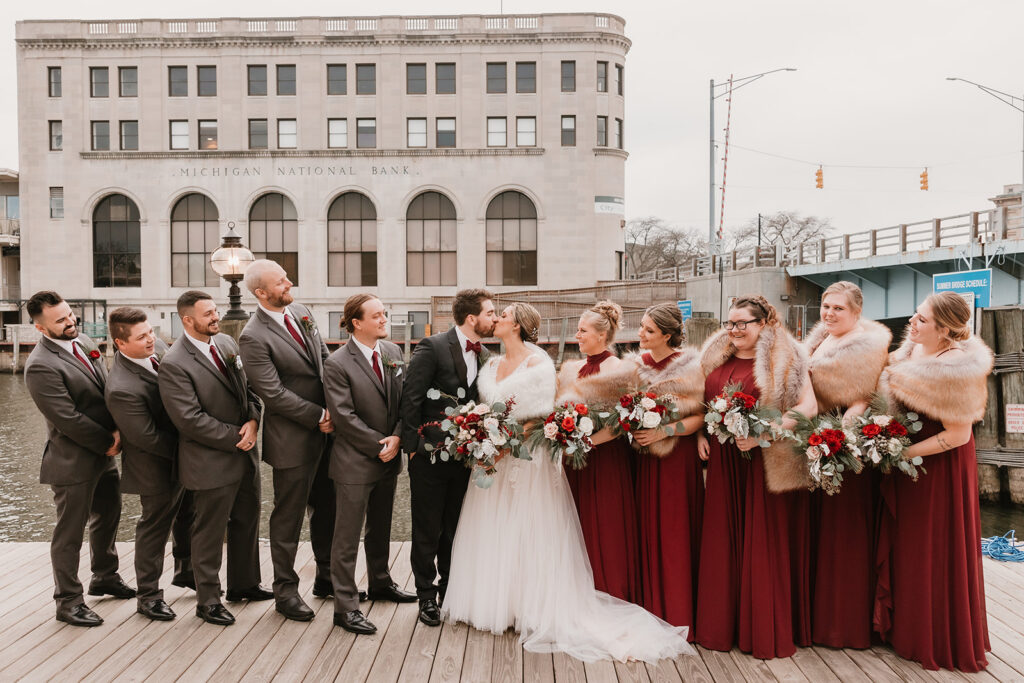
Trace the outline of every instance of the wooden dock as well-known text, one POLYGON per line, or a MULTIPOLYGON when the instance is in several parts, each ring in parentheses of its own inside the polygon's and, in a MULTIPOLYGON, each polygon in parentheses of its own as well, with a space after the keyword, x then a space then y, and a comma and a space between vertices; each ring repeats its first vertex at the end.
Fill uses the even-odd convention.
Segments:
MULTIPOLYGON (((311 597, 314 569, 310 544, 301 544, 298 559, 304 599, 317 611, 315 620, 305 623, 287 621, 273 610, 273 601, 229 604, 238 622, 227 628, 209 625, 194 616, 194 593, 169 585, 171 560, 165 562, 165 599, 179 615, 173 622, 153 622, 135 613, 135 601, 87 597, 87 603, 106 620, 97 628, 74 628, 55 621, 48 543, 2 543, 0 557, 0 681, 26 680, 91 681, 329 681, 419 682, 468 681, 548 682, 747 681, 1024 681, 1024 565, 1008 565, 985 559, 986 590, 992 650, 989 669, 984 673, 928 672, 881 646, 866 650, 800 649, 793 658, 762 661, 735 651, 725 653, 699 649, 699 655, 661 661, 657 664, 604 662, 586 664, 563 655, 541 655, 524 652, 511 630, 500 637, 455 624, 433 629, 418 623, 416 604, 364 603, 364 610, 379 629, 377 635, 357 637, 332 625, 333 602, 311 597)), ((392 543, 392 575, 400 585, 412 588, 408 543, 392 543)), ((133 545, 119 543, 122 576, 133 585, 133 545)), ((264 586, 272 579, 268 546, 261 547, 264 586)), ((83 552, 82 575, 87 582, 89 561, 83 552)), ((357 572, 364 573, 362 556, 357 572)))

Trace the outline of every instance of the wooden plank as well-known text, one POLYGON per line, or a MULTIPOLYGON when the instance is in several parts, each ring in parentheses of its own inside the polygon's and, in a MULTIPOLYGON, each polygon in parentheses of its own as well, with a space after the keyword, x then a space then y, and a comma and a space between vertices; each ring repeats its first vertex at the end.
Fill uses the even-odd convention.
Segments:
POLYGON ((765 660, 765 664, 776 680, 795 683, 802 683, 809 680, 802 670, 792 658, 774 658, 776 659, 765 660))
MULTIPOLYGON (((677 671, 684 681, 699 683, 714 680, 712 675, 699 653, 695 649, 695 654, 691 655, 681 655, 676 657, 673 662, 677 671)), ((654 680, 654 676, 652 672, 652 680, 654 680)), ((650 664, 648 668, 651 672, 650 664)))
POLYGON ((914 683, 926 683, 930 680, 925 671, 917 662, 912 662, 903 659, 896 655, 892 649, 887 647, 875 646, 870 651, 875 654, 905 681, 910 681, 914 683))
POLYGON ((461 681, 468 683, 476 683, 489 680, 491 674, 494 645, 494 635, 488 632, 484 632, 471 627, 468 634, 461 676, 461 681))
POLYGON ((494 648, 492 658, 492 664, 490 680, 496 683, 521 683, 524 679, 523 649, 519 642, 519 635, 509 628, 504 634, 494 637, 494 648))
POLYGON ((806 678, 812 681, 820 682, 829 681, 837 681, 841 680, 821 658, 813 648, 797 648, 797 651, 791 659, 797 666, 806 678))
POLYGON ((877 654, 869 650, 864 650, 846 649, 844 651, 865 674, 873 681, 897 682, 902 680, 877 654))
POLYGON ((990 652, 987 657, 989 663, 986 671, 994 678, 999 681, 1003 681, 1024 680, 1024 672, 1017 671, 1004 662, 1002 658, 994 653, 990 652))
POLYGON ((583 664, 586 675, 586 679, 588 683, 617 683, 617 674, 613 662, 609 660, 601 660, 593 662, 586 662, 583 664))
POLYGON ((5 592, 6 587, 20 578, 24 575, 25 570, 30 570, 42 564, 49 566, 49 544, 40 542, 22 543, 4 542, 0 546, 0 592, 5 592))
POLYGON ((523 651, 523 679, 524 683, 554 683, 555 679, 553 656, 549 653, 538 653, 523 651))
POLYGON ((997 620, 989 617, 989 633, 992 650, 1000 659, 1019 673, 1024 677, 1024 654, 1020 650, 1020 635, 1007 628, 997 620))
MULTIPOLYGON (((666 659, 662 659, 655 663, 646 663, 646 668, 649 680, 653 683, 681 683, 685 680, 689 681, 696 679, 684 678, 676 667, 674 660, 666 659)), ((689 658, 699 661, 699 656, 690 656, 689 658)), ((701 678, 700 680, 710 680, 710 678, 701 678)))
POLYGON ((650 683, 651 680, 644 662, 636 661, 620 662, 616 660, 613 664, 619 683, 650 683))
POLYGON ((414 625, 414 629, 398 680, 402 683, 420 683, 429 679, 439 648, 439 641, 442 629, 438 627, 430 627, 418 621, 418 604, 417 607, 417 617, 414 625))
POLYGON ((468 636, 471 628, 464 624, 454 624, 446 622, 439 627, 426 627, 441 631, 436 653, 430 674, 429 683, 444 683, 461 680, 464 661, 468 643, 468 636))
POLYGON ((810 648, 843 683, 871 683, 871 679, 863 671, 848 655, 845 650, 829 648, 821 646, 810 648))
POLYGON ((703 662, 715 681, 727 681, 733 683, 740 683, 745 681, 743 674, 729 653, 714 650, 710 650, 701 646, 696 646, 703 662))
MULTIPOLYGON (((407 658, 412 637, 418 623, 418 603, 405 603, 397 605, 394 616, 391 621, 369 673, 367 680, 373 683, 395 683, 401 674, 406 657, 407 658)), ((407 559, 392 574, 393 580, 407 590, 415 591, 415 578, 412 573, 410 564, 407 559)), ((406 551, 399 558, 408 558, 411 551, 411 544, 402 548, 406 551)))
POLYGON ((553 653, 552 658, 555 680, 559 683, 586 683, 587 679, 586 672, 583 663, 579 660, 570 657, 563 653, 553 653))
MULTIPOLYGON (((995 314, 996 322, 996 339, 999 353, 1019 352, 1024 348, 1024 319, 1022 310, 1018 308, 996 310, 995 314)), ((999 395, 1001 406, 1024 403, 1024 373, 1016 372, 1002 373, 998 378, 1001 384, 1001 391, 999 395)), ((1007 433, 1004 426, 1001 434, 1004 446, 1010 449, 1024 449, 1024 434, 1007 433)))
MULTIPOLYGON (((54 589, 49 553, 47 551, 34 565, 23 568, 17 580, 9 584, 0 591, 0 649, 11 642, 6 631, 15 624, 22 622, 27 609, 32 609, 48 602, 50 607, 50 617, 54 618, 56 606, 52 596, 54 589), (17 613, 20 617, 16 620, 3 618, 12 613, 17 613)), ((88 544, 84 544, 78 560, 81 573, 83 565, 88 569, 89 561, 88 544)), ((89 574, 85 574, 86 581, 83 585, 83 590, 88 591, 89 574)), ((94 599, 87 596, 86 603, 94 599)))
POLYGON ((733 648, 728 654, 733 660, 747 682, 756 683, 767 681, 775 681, 774 677, 764 660, 757 659, 749 655, 742 652, 737 648, 733 648))

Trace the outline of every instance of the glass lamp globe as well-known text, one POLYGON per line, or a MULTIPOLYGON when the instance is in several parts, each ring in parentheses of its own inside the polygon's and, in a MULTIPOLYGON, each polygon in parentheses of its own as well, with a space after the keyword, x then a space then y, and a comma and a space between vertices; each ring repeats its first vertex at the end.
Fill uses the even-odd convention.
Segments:
POLYGON ((210 263, 213 270, 220 276, 226 279, 241 279, 249 265, 255 260, 251 251, 242 245, 240 237, 234 233, 233 224, 229 224, 229 232, 223 237, 221 246, 210 255, 210 263))

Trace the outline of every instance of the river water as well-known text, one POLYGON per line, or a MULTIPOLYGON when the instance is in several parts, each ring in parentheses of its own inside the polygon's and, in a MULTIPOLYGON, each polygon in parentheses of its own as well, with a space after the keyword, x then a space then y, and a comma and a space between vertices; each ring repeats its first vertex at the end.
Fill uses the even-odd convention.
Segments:
MULTIPOLYGON (((0 492, 0 541, 49 541, 52 530, 54 511, 50 488, 38 483, 39 465, 45 437, 45 423, 29 396, 22 375, 1 374, 0 379, 0 492)), ((1016 529, 1024 538, 1024 507, 984 505, 982 509, 982 536, 1001 535, 1010 529, 1016 529)), ((403 472, 398 481, 392 527, 392 540, 409 540, 411 524, 409 510, 409 485, 407 473, 403 472)), ((126 541, 134 538, 134 528, 140 513, 138 495, 124 495, 118 539, 126 541)), ((267 539, 268 520, 272 507, 272 489, 271 469, 262 463, 261 538, 267 539)), ((308 541, 308 530, 304 526, 303 538, 308 541)))

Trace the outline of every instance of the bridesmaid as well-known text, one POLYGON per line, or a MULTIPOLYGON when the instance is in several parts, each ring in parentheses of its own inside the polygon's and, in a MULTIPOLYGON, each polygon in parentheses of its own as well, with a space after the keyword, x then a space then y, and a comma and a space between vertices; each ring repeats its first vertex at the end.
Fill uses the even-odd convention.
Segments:
MULTIPOLYGON (((867 648, 871 646, 874 579, 874 555, 877 497, 877 470, 869 469, 858 475, 846 473, 839 493, 830 496, 816 490, 812 495, 818 513, 814 554, 814 597, 812 611, 813 642, 836 648, 867 648)), ((808 335, 805 346, 810 355, 810 375, 820 413, 840 409, 847 420, 865 411, 887 360, 892 334, 883 324, 860 318, 863 302, 861 289, 853 283, 842 281, 829 285, 822 297, 821 320, 808 335)))
MULTIPOLYGON (((668 436, 663 428, 634 432, 634 445, 646 448, 638 457, 637 505, 639 510, 642 607, 675 626, 693 626, 696 598, 696 576, 704 500, 702 464, 697 453, 695 432, 703 426, 703 407, 704 379, 698 349, 681 347, 685 339, 681 312, 675 303, 669 302, 649 307, 642 318, 639 335, 641 354, 633 354, 627 358, 637 364, 640 387, 658 394, 673 394, 678 412, 685 417, 673 425, 676 435, 668 436)), ((692 643, 695 634, 691 628, 688 636, 692 643)))
MULTIPOLYGON (((702 458, 709 460, 698 577, 696 642, 710 649, 729 651, 734 645, 760 659, 792 656, 796 646, 810 643, 808 482, 807 466, 787 442, 776 442, 763 451, 751 437, 724 444, 700 431, 697 444, 702 458), (741 449, 751 451, 751 461, 741 456, 741 449)), ((785 413, 795 409, 809 416, 816 414, 816 402, 808 376, 806 352, 781 325, 775 308, 759 295, 737 298, 721 331, 709 339, 702 350, 702 366, 706 377, 703 397, 709 402, 729 384, 742 383, 743 390, 785 413)), ((795 420, 783 418, 782 427, 793 428, 795 420)))
MULTIPOLYGON (((640 599, 637 512, 633 490, 631 452, 624 439, 615 438, 606 427, 593 435, 594 449, 587 455, 587 467, 576 471, 566 464, 566 474, 577 508, 596 588, 626 601, 638 603, 640 599)), ((636 368, 633 363, 620 361, 608 348, 621 324, 622 309, 611 301, 602 301, 581 315, 576 336, 580 350, 587 359, 564 362, 559 373, 556 406, 568 401, 589 404, 611 405, 634 386, 636 368)))
POLYGON ((929 295, 911 319, 903 343, 890 357, 890 364, 882 375, 881 385, 895 403, 920 415, 923 425, 905 457, 924 456, 925 470, 916 482, 899 472, 883 477, 875 620, 875 628, 900 656, 917 661, 926 669, 946 668, 976 673, 987 666, 986 651, 990 650, 985 607, 976 455, 971 423, 983 418, 987 397, 986 379, 994 364, 991 350, 969 330, 971 311, 964 299, 951 292, 929 295))

